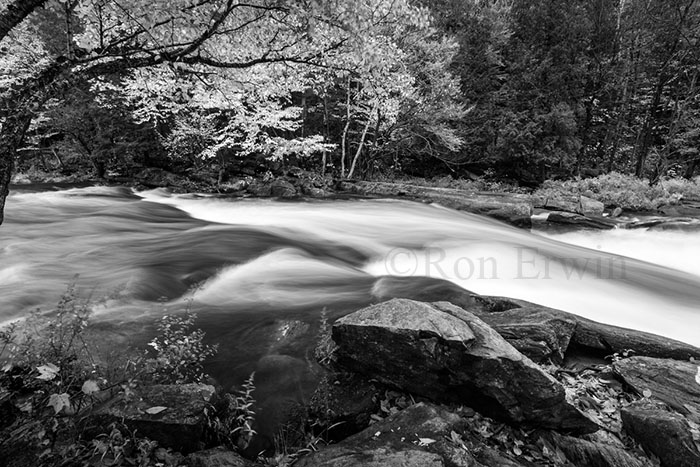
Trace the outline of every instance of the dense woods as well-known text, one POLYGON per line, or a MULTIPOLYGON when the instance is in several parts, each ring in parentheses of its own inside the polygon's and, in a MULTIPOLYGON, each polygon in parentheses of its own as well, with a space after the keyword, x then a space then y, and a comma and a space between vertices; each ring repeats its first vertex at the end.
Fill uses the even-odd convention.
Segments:
POLYGON ((210 171, 220 184, 230 176, 263 174, 294 166, 342 178, 451 175, 457 177, 483 176, 533 187, 550 178, 584 177, 615 171, 655 180, 670 176, 694 177, 700 161, 700 117, 699 64, 700 4, 695 0, 420 0, 373 0, 329 1, 300 0, 220 1, 4 1, 0 10, 1 63, 0 68, 0 211, 15 164, 24 169, 91 171, 95 176, 130 175, 149 166, 186 174, 210 171))

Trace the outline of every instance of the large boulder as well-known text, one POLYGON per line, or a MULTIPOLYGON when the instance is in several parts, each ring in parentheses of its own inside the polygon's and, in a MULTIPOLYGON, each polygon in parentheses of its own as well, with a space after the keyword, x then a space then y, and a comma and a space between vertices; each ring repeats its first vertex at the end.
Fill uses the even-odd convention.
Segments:
POLYGON ((160 446, 173 449, 186 454, 201 449, 204 436, 208 426, 205 410, 209 409, 215 401, 215 390, 213 386, 195 383, 178 385, 154 385, 137 388, 128 397, 123 394, 106 402, 95 409, 89 416, 87 432, 99 432, 114 422, 124 423, 130 430, 138 432, 141 436, 157 441, 160 446))
POLYGON ((643 446, 645 450, 659 458, 662 467, 695 467, 700 466, 700 453, 691 433, 691 428, 687 420, 681 415, 668 411, 663 407, 647 401, 638 401, 620 410, 624 430, 643 446))
POLYGON ((396 299, 368 307, 337 320, 333 327, 333 338, 338 346, 336 353, 338 365, 392 386, 439 401, 452 402, 468 405, 490 416, 516 423, 525 423, 548 428, 579 432, 589 432, 597 430, 596 425, 566 401, 564 389, 556 380, 519 352, 494 330, 473 314, 446 302, 440 302, 431 304, 404 299, 396 299))
POLYGON ((270 184, 271 195, 275 197, 289 198, 297 196, 298 194, 294 185, 288 181, 280 178, 281 179, 276 179, 270 184))
POLYGON ((694 362, 645 357, 633 357, 619 360, 613 363, 613 368, 616 374, 631 388, 639 394, 649 395, 653 398, 662 401, 675 410, 693 419, 696 423, 700 423, 700 367, 694 362))

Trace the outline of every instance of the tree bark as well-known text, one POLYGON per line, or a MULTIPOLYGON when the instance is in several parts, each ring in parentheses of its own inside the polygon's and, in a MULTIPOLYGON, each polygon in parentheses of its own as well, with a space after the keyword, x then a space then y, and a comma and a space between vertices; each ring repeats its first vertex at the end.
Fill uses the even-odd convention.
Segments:
POLYGON ((366 138, 367 133, 371 123, 371 119, 373 114, 377 111, 377 105, 369 114, 364 128, 361 137, 357 150, 352 162, 350 169, 348 173, 348 178, 352 178, 354 174, 355 169, 363 148, 366 138))
POLYGON ((2 131, 0 134, 0 225, 3 222, 5 201, 9 193, 9 186, 14 169, 16 149, 21 145, 27 130, 32 120, 32 114, 29 112, 23 112, 7 118, 3 124, 2 131))
POLYGON ((6 7, 4 11, 0 12, 0 41, 16 26, 21 23, 24 19, 36 9, 46 3, 47 0, 14 0, 6 7))

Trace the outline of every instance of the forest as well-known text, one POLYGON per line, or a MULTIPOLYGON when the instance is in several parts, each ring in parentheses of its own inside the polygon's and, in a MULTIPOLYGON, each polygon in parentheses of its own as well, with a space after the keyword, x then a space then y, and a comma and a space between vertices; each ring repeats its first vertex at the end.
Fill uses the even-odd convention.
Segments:
POLYGON ((614 171, 647 179, 652 184, 665 177, 694 177, 700 160, 700 46, 700 2, 688 0, 247 0, 160 0, 3 0, 0 9, 0 210, 14 170, 85 172, 99 178, 131 175, 149 166, 187 175, 210 173, 218 184, 237 176, 257 176, 293 166, 338 178, 389 179, 402 176, 470 178, 481 177, 534 188, 546 180, 596 176, 614 171))

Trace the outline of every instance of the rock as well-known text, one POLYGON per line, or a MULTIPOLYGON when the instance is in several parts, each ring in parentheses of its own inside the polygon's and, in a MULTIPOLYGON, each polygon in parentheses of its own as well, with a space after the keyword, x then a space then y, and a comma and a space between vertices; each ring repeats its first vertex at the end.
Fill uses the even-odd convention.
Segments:
POLYGON ((601 467, 654 467, 654 463, 647 459, 636 456, 620 447, 607 444, 599 443, 569 436, 564 436, 553 432, 548 434, 544 437, 548 442, 563 453, 569 462, 576 466, 601 467))
POLYGON ((465 423, 461 417, 433 404, 419 403, 400 411, 335 445, 331 445, 300 460, 294 467, 322 467, 371 466, 376 467, 437 466, 452 465, 477 466, 481 465, 467 452, 448 441, 451 432, 461 430, 465 423), (462 464, 454 461, 458 459, 462 459, 462 464))
POLYGON ((283 319, 275 322, 274 327, 271 332, 271 340, 267 350, 268 354, 290 353, 297 350, 303 350, 304 346, 307 345, 307 340, 303 339, 309 334, 310 325, 300 320, 293 320, 283 319))
POLYGON ((16 420, 19 411, 12 401, 12 393, 1 387, 0 388, 0 430, 7 428, 16 420))
POLYGON ((600 323, 576 316, 577 326, 571 340, 571 344, 579 349, 589 353, 597 353, 601 356, 605 356, 623 352, 627 350, 632 350, 636 356, 642 356, 666 358, 681 360, 687 360, 692 357, 700 359, 700 349, 689 344, 653 334, 600 323))
POLYGON ((475 296, 475 305, 465 309, 474 313, 499 332, 515 347, 527 356, 536 360, 545 355, 551 350, 551 356, 555 357, 566 352, 568 348, 573 348, 579 353, 602 357, 631 350, 638 356, 662 357, 683 360, 687 360, 691 357, 700 359, 700 349, 685 343, 645 332, 599 323, 570 313, 521 300, 499 297, 475 296), (574 332, 569 335, 571 321, 575 322, 574 332))
POLYGON ((254 196, 261 197, 267 197, 271 196, 271 184, 269 183, 258 180, 252 180, 247 189, 248 193, 254 196))
POLYGON ((297 196, 297 191, 293 184, 283 179, 276 179, 270 184, 271 195, 276 197, 289 198, 297 196))
POLYGON ((243 458, 237 453, 222 447, 218 447, 210 449, 196 452, 188 455, 185 460, 187 467, 254 467, 256 464, 243 458))
POLYGON ((551 223, 569 225, 585 228, 589 228, 601 230, 611 229, 615 228, 616 224, 603 218, 593 218, 574 213, 568 212, 555 211, 550 213, 547 218, 547 222, 551 223))
POLYGON ((211 406, 215 397, 215 391, 213 386, 201 384, 184 384, 180 385, 155 385, 136 388, 128 399, 122 395, 110 400, 96 408, 88 417, 88 431, 98 434, 112 422, 123 422, 129 429, 137 431, 139 435, 157 441, 161 447, 170 448, 186 454, 202 448, 202 443, 207 426, 207 418, 203 411, 211 406))
POLYGON ((336 352, 338 365, 403 390, 435 400, 465 404, 487 415, 517 423, 526 423, 549 428, 581 432, 594 432, 598 427, 566 401, 563 386, 529 359, 521 354, 492 329, 473 314, 446 302, 430 304, 404 299, 396 299, 368 307, 337 320, 333 327, 333 339, 339 347, 336 352))
POLYGON ((536 305, 532 304, 528 306, 520 306, 502 311, 475 313, 519 351, 535 362, 544 362, 551 361, 560 364, 563 360, 571 339, 577 326, 577 320, 572 316, 559 311, 536 305))
POLYGON ((313 418, 319 420, 326 426, 335 426, 328 435, 333 440, 342 439, 367 427, 370 423, 371 415, 377 411, 379 403, 379 390, 372 384, 352 373, 335 373, 325 376, 320 382, 309 403, 309 415, 313 418))
POLYGON ((560 195, 554 196, 537 196, 533 197, 533 204, 535 208, 540 208, 549 210, 570 212, 575 213, 579 213, 579 199, 578 195, 570 195, 568 196, 560 195))
POLYGON ((623 426, 626 432, 641 444, 645 450, 655 455, 660 459, 662 467, 695 467, 700 466, 700 453, 691 433, 687 420, 680 415, 668 411, 656 404, 645 401, 638 401, 620 410, 623 426))
POLYGON ((602 216, 605 209, 605 207, 603 203, 597 200, 584 196, 580 196, 576 212, 583 215, 588 216, 602 216))
POLYGON ((613 363, 613 368, 616 374, 620 376, 624 382, 640 395, 650 392, 652 398, 662 401, 675 410, 687 416, 695 422, 700 424, 700 386, 699 380, 700 367, 695 363, 666 359, 643 357, 633 357, 619 360, 613 363))
POLYGON ((147 187, 153 188, 164 187, 177 187, 183 185, 184 182, 183 178, 165 170, 158 168, 149 167, 144 169, 134 177, 138 182, 147 187))
POLYGON ((219 185, 219 191, 223 193, 234 193, 243 191, 248 188, 248 182, 243 179, 234 179, 219 185))
POLYGON ((336 184, 336 189, 353 193, 371 196, 396 197, 408 198, 419 201, 432 202, 454 209, 488 216, 518 226, 529 227, 533 209, 531 196, 523 194, 475 192, 448 188, 430 187, 400 183, 359 181, 355 182, 343 181, 336 184))
POLYGON ((467 290, 451 282, 441 279, 428 277, 410 276, 403 277, 395 276, 384 276, 378 278, 372 287, 372 296, 379 301, 385 301, 395 298, 407 298, 413 300, 426 302, 445 301, 466 309, 475 305, 478 296, 467 290))
POLYGON ((622 208, 618 207, 615 207, 612 212, 611 211, 610 217, 615 218, 619 217, 622 213, 623 212, 622 208))

